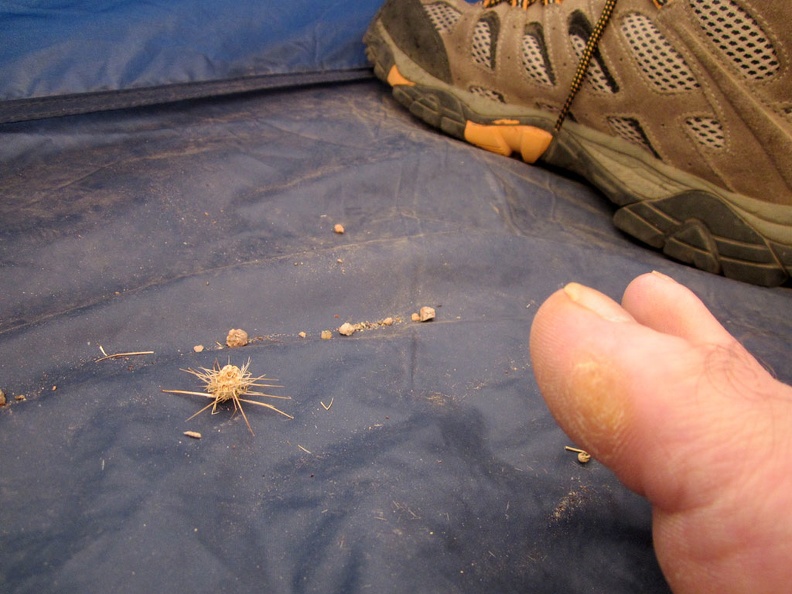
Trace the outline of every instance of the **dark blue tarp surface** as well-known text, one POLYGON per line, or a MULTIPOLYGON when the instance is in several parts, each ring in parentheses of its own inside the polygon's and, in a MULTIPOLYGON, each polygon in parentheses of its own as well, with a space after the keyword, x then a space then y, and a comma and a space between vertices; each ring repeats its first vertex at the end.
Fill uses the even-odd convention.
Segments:
POLYGON ((0 592, 668 592, 652 551, 649 507, 595 461, 580 466, 544 405, 533 378, 526 341, 537 305, 566 282, 577 279, 617 298, 632 277, 655 268, 692 287, 740 340, 784 381, 792 381, 787 349, 792 335, 792 295, 789 288, 765 289, 698 272, 634 244, 612 227, 609 202, 577 180, 472 148, 427 129, 402 110, 379 83, 371 81, 286 89, 0 125, 0 385, 10 402, 0 413, 0 592), (162 389, 201 390, 200 381, 180 370, 230 362, 276 379, 291 400, 270 401, 295 419, 250 404, 244 407, 255 436, 229 407, 185 421, 208 402, 199 396, 161 393, 162 389), (223 348, 230 328, 244 328, 253 340, 247 347, 223 348), (436 320, 412 323, 410 315, 424 305, 436 308, 436 320), (343 322, 372 324, 348 338, 335 331, 343 322), (100 360, 105 353, 154 352, 100 360))

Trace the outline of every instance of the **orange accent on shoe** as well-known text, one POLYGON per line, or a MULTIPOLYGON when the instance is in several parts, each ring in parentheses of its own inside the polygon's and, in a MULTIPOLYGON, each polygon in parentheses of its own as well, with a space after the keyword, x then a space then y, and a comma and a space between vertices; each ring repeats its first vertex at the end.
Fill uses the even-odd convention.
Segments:
POLYGON ((400 85, 413 86, 416 84, 409 80, 402 75, 398 69, 396 65, 393 65, 390 70, 387 77, 387 82, 391 87, 400 85))
POLYGON ((483 125, 468 121, 465 128, 465 139, 470 143, 485 149, 508 157, 513 152, 519 152, 523 160, 527 163, 535 163, 544 153, 550 144, 553 138, 552 134, 540 128, 526 125, 483 125))

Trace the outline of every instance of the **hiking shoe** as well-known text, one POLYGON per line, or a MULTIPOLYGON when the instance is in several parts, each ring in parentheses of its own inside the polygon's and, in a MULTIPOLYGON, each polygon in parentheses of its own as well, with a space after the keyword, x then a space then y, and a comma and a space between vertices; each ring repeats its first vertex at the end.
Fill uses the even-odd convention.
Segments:
POLYGON ((523 0, 516 5, 496 0, 474 5, 461 0, 386 0, 363 39, 377 76, 392 86, 394 97, 419 118, 453 136, 506 156, 516 152, 525 162, 544 162, 582 174, 619 207, 613 218, 617 227, 671 257, 710 272, 760 285, 773 286, 786 282, 792 271, 792 41, 792 1, 758 2, 730 0, 523 0))

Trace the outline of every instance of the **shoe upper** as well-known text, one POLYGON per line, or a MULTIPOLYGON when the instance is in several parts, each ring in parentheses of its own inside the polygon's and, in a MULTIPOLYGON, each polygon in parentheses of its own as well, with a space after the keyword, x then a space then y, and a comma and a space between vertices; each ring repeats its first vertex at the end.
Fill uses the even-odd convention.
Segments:
MULTIPOLYGON (((569 117, 578 123, 608 135, 623 138, 664 162, 725 189, 774 204, 792 205, 792 78, 789 58, 792 3, 734 0, 619 0, 590 61, 583 83, 573 101, 569 117)), ((566 100, 589 36, 603 10, 605 0, 536 1, 524 8, 502 3, 488 8, 458 0, 390 0, 383 8, 380 18, 401 50, 430 75, 447 84, 500 104, 558 113, 566 100)))

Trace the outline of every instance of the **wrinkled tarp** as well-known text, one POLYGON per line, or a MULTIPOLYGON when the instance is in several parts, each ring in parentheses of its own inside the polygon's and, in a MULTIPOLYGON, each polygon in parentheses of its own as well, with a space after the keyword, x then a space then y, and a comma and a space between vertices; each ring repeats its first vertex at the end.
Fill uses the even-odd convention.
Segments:
POLYGON ((0 285, 0 383, 11 403, 0 409, 0 590, 12 592, 266 591, 271 592, 667 592, 653 556, 649 507, 595 461, 583 466, 563 446, 571 445, 547 412, 534 381, 526 342, 532 318, 542 300, 571 279, 595 286, 616 298, 635 275, 656 268, 693 288, 737 337, 784 381, 792 380, 787 348, 792 334, 792 299, 789 288, 763 289, 699 272, 634 244, 613 228, 608 201, 576 180, 481 151, 427 129, 403 112, 378 83, 370 82, 254 94, 0 126, 0 285), (199 396, 164 394, 161 389, 200 390, 200 381, 181 370, 249 361, 252 373, 277 378, 284 400, 270 401, 295 419, 250 404, 244 407, 255 435, 227 407, 186 420, 208 402, 199 396), (390 316, 397 322, 343 337, 334 330, 343 323, 376 322, 390 316), (244 328, 255 340, 241 349, 220 348, 230 328, 244 328), (426 304, 437 309, 434 322, 411 323, 410 314, 426 304), (96 361, 105 353, 148 351, 154 354, 96 361), (186 429, 203 433, 200 441, 183 436, 186 429))

